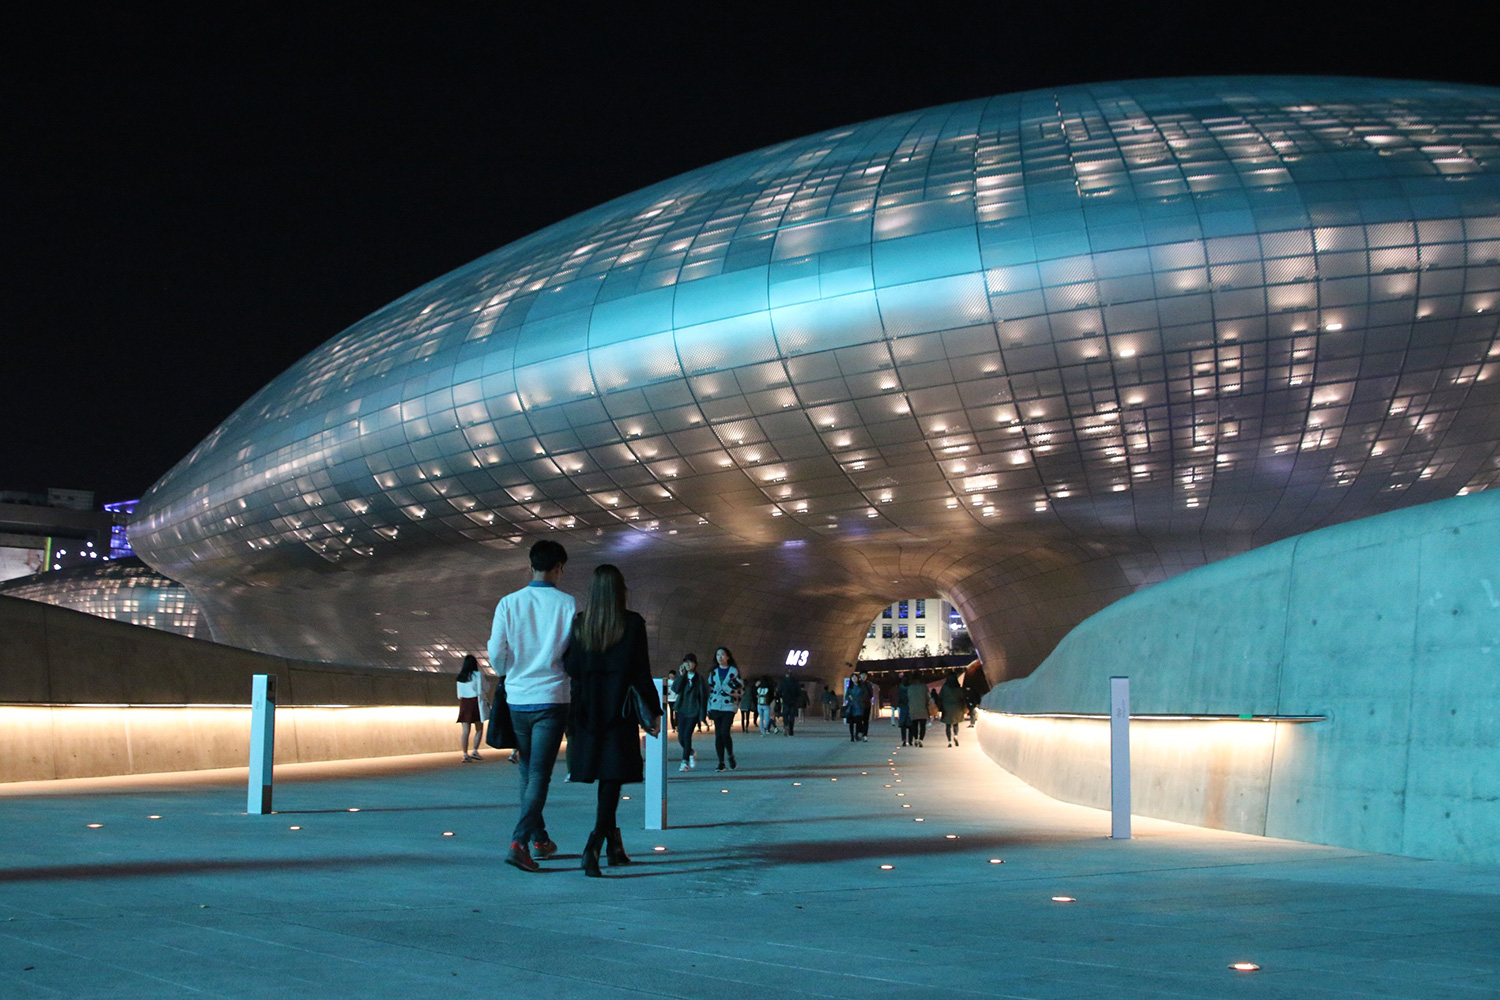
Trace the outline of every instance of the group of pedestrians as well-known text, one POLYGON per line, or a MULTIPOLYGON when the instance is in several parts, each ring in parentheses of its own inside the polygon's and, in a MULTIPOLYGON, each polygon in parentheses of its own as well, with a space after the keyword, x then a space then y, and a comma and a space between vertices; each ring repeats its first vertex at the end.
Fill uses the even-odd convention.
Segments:
POLYGON ((620 569, 608 564, 598 566, 591 577, 587 608, 579 614, 573 597, 557 588, 567 561, 566 550, 558 542, 542 540, 530 548, 532 579, 528 586, 499 599, 486 652, 503 685, 503 697, 514 731, 520 775, 520 813, 505 862, 525 872, 541 871, 538 861, 558 852, 543 816, 551 779, 565 730, 569 737, 569 781, 597 784, 595 824, 582 849, 582 867, 587 876, 601 876, 601 853, 611 866, 630 863, 616 819, 622 785, 644 780, 638 728, 652 721, 626 711, 627 702, 642 706, 647 716, 660 717, 661 705, 651 675, 644 620, 626 607, 627 589, 620 569))
POLYGON ((742 701, 741 732, 747 731, 750 718, 754 715, 760 735, 781 734, 791 736, 795 734, 795 724, 808 703, 805 689, 788 668, 780 680, 766 676, 747 686, 742 701))
MULTIPOLYGON (((597 785, 594 825, 583 846, 581 866, 588 876, 601 876, 601 856, 612 866, 629 864, 616 816, 623 785, 644 781, 639 729, 655 733, 663 708, 651 672, 644 619, 627 608, 627 589, 622 572, 612 564, 599 565, 591 576, 587 606, 579 613, 574 598, 558 588, 568 559, 564 547, 545 539, 530 548, 531 582, 497 602, 486 651, 500 683, 494 703, 507 709, 519 771, 519 814, 505 861, 523 872, 535 872, 558 851, 543 817, 553 771, 565 733, 569 738, 568 781, 597 785)), ((705 717, 713 723, 718 770, 738 768, 732 736, 735 716, 754 704, 762 734, 776 731, 772 711, 778 707, 786 735, 793 736, 798 713, 807 704, 806 693, 789 668, 775 685, 768 678, 747 689, 730 648, 719 646, 707 673, 700 670, 695 653, 686 653, 667 685, 667 702, 682 751, 681 772, 697 767, 692 734, 705 717)), ((935 696, 925 683, 901 675, 895 705, 904 745, 922 746, 928 717, 941 712, 950 746, 955 746, 967 706, 957 670, 953 671, 935 696)), ((478 760, 483 728, 484 677, 474 656, 466 656, 457 680, 464 761, 478 760)), ((847 679, 841 709, 852 741, 866 741, 878 694, 866 671, 859 671, 847 679)))

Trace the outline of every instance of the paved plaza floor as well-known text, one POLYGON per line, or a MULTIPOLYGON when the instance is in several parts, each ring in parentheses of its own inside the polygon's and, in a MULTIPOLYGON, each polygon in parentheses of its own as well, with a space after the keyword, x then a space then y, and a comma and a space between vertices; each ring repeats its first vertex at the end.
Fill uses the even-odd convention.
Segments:
POLYGON ((497 752, 466 766, 453 754, 278 768, 275 816, 245 816, 244 770, 0 786, 0 998, 486 998, 848 998, 1410 997, 1500 997, 1500 871, 1208 831, 1137 817, 1134 841, 1107 840, 1108 814, 1048 799, 992 764, 970 739, 950 750, 939 733, 919 749, 897 749, 895 730, 877 725, 868 743, 850 743, 842 726, 812 720, 792 738, 736 733, 738 771, 714 772, 711 736, 698 739, 704 767, 670 777, 670 830, 642 832, 642 786, 630 786, 620 815, 634 863, 589 880, 577 864, 592 817, 594 788, 555 782, 546 818, 563 852, 530 875, 501 864, 515 815, 516 770, 497 752))

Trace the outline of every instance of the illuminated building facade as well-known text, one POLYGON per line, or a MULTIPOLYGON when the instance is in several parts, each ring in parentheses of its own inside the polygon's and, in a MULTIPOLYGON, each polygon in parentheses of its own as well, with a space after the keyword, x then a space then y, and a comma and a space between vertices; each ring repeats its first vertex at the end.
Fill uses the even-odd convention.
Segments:
POLYGON ((856 654, 871 617, 903 594, 940 593, 958 608, 994 677, 1026 675, 1076 623, 1115 600, 1197 565, 1323 526, 1488 487, 1497 480, 1496 310, 1500 298, 1500 91, 1458 85, 1296 77, 1134 81, 1026 92, 905 113, 778 144, 687 173, 563 221, 436 279, 338 334, 257 393, 155 485, 134 515, 129 538, 142 558, 195 593, 219 640, 291 656, 433 668, 482 645, 495 597, 525 580, 525 548, 542 535, 569 546, 574 586, 596 562, 619 563, 661 659, 727 641, 754 670, 802 647, 828 677, 856 654))
POLYGON ((164 577, 133 557, 125 556, 67 569, 52 571, 0 583, 0 595, 48 603, 104 618, 192 637, 208 638, 209 632, 193 596, 180 584, 164 577))
POLYGON ((927 655, 949 654, 955 630, 962 632, 962 619, 950 604, 938 595, 918 598, 906 598, 893 602, 883 609, 869 625, 859 651, 860 660, 875 660, 927 655))

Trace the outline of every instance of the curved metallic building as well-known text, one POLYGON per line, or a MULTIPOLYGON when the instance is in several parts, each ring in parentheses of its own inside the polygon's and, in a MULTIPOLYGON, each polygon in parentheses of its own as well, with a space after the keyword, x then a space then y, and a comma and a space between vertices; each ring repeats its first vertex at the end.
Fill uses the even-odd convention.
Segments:
POLYGON ((99 617, 191 637, 205 637, 210 632, 193 596, 182 585, 155 572, 136 557, 128 556, 93 564, 46 572, 0 583, 0 595, 56 605, 99 617))
POLYGON ((900 114, 783 143, 693 171, 561 222, 431 282, 342 332, 256 394, 151 489, 129 529, 135 550, 198 597, 219 640, 288 655, 428 668, 481 645, 495 597, 523 580, 526 545, 545 533, 569 545, 576 580, 599 560, 621 564, 662 658, 727 641, 753 669, 778 667, 790 649, 809 649, 808 669, 828 674, 853 657, 870 617, 893 598, 939 590, 960 609, 995 678, 1027 674, 1076 622, 1123 595, 1213 559, 1328 524, 1489 486, 1497 479, 1496 311, 1500 290, 1500 91, 1457 85, 1329 78, 1213 78, 1112 83, 1023 93, 900 114))

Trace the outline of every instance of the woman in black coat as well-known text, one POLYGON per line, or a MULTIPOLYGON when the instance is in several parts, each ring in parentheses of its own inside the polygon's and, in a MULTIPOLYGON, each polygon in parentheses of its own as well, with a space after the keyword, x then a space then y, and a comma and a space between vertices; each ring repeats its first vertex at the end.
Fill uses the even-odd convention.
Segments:
POLYGON ((628 689, 634 689, 650 712, 659 719, 662 707, 651 676, 644 620, 640 615, 625 608, 626 588, 621 572, 607 563, 594 570, 587 609, 576 616, 562 665, 572 681, 568 755, 570 782, 598 783, 596 823, 584 849, 582 865, 587 875, 599 877, 600 848, 606 844, 609 865, 629 864, 616 819, 622 784, 643 782, 644 774, 637 718, 624 714, 628 689))

